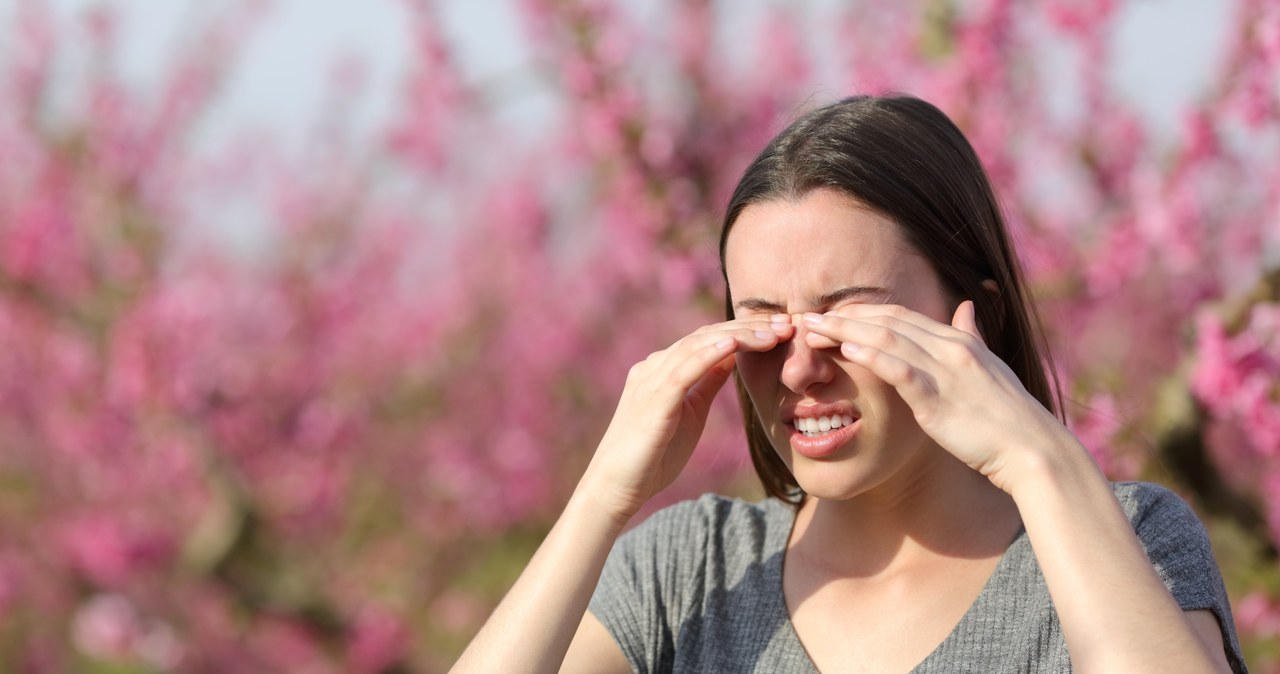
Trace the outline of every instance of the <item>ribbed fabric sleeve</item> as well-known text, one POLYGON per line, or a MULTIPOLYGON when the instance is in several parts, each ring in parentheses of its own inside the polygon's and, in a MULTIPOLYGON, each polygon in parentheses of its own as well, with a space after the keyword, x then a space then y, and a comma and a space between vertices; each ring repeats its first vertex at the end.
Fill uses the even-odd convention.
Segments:
MULTIPOLYGON (((707 495, 660 511, 620 538, 610 555, 589 609, 613 636, 636 672, 816 672, 791 624, 782 594, 782 564, 795 510, 771 498, 756 504, 707 495)), ((945 640, 913 671, 922 673, 985 672, 1068 672, 1072 669, 1060 625, 1028 538, 1023 533, 1012 543, 975 602, 945 640)), ((1115 484, 1115 492, 1161 578, 1184 609, 1208 609, 1218 616, 1233 672, 1245 672, 1228 601, 1204 528, 1182 500, 1165 488, 1143 483, 1115 484)))
POLYGON ((1155 570, 1184 610, 1206 609, 1212 611, 1218 620, 1233 671, 1242 672, 1246 670, 1240 651, 1235 625, 1220 572, 1213 555, 1208 534, 1189 506, 1179 497, 1164 487, 1143 483, 1121 483, 1116 485, 1117 496, 1129 517, 1155 570))

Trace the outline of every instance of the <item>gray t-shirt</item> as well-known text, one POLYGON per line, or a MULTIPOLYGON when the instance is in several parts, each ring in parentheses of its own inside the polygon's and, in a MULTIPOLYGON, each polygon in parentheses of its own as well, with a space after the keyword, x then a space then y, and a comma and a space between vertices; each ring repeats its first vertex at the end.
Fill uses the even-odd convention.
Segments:
MULTIPOLYGON (((754 504, 710 494, 661 510, 617 541, 588 608, 613 636, 636 672, 817 672, 791 625, 782 592, 782 561, 795 515, 793 507, 772 498, 754 504)), ((914 669, 918 672, 1069 672, 1071 667, 1062 632, 1039 567, 1025 533, 1018 534, 980 594, 947 638, 914 669)), ((1157 571, 1183 609, 1210 609, 1218 617, 1233 672, 1245 672, 1226 593, 1204 529, 1185 502, 1163 487, 1144 483, 1117 483, 1114 490, 1157 571)))

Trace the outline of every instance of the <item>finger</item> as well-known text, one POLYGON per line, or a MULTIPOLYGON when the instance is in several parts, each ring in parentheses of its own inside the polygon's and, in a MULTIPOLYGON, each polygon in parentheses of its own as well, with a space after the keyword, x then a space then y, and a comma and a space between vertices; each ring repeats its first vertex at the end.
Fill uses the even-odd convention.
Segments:
POLYGON ((662 367, 672 367, 687 358, 689 353, 703 348, 707 345, 728 338, 735 340, 738 350, 767 351, 794 336, 795 328, 786 315, 780 315, 782 320, 754 319, 749 320, 737 319, 702 328, 676 342, 661 355, 662 367))
MULTIPOLYGON (((911 339, 937 360, 945 360, 956 351, 957 345, 968 346, 972 341, 973 335, 956 327, 938 322, 924 315, 899 307, 888 305, 875 305, 889 307, 889 312, 858 318, 850 318, 841 314, 839 310, 822 315, 826 317, 838 317, 833 325, 839 325, 841 320, 862 322, 883 326, 894 330, 911 339)), ((839 337, 833 337, 829 341, 807 342, 814 348, 822 348, 830 341, 840 341, 839 337)))
POLYGON ((841 346, 841 341, 837 339, 833 339, 817 332, 810 330, 805 333, 804 338, 806 343, 810 348, 817 349, 837 348, 841 346))
POLYGON ((822 329, 811 330, 807 335, 824 336, 829 340, 842 342, 853 341, 868 342, 872 346, 879 346, 885 348, 899 338, 903 338, 936 358, 940 349, 940 340, 951 340, 955 338, 950 335, 940 335, 912 323, 889 316, 879 316, 862 319, 852 319, 830 314, 821 323, 822 329))
POLYGON ((703 334, 742 327, 764 330, 772 330, 783 332, 793 327, 790 316, 786 314, 774 314, 772 315, 754 315, 706 325, 695 330, 691 335, 703 334))
POLYGON ((891 304, 863 304, 855 303, 842 306, 826 313, 831 315, 860 320, 877 320, 882 318, 895 319, 943 337, 953 334, 951 326, 901 305, 891 304))
POLYGON ((982 338, 976 320, 976 308, 972 300, 964 300, 957 308, 952 318, 951 325, 955 328, 971 335, 982 341, 982 338))
POLYGON ((683 348, 690 349, 702 348, 709 341, 717 341, 727 335, 732 336, 745 346, 757 345, 760 341, 769 342, 771 332, 774 338, 784 341, 794 336, 795 328, 788 315, 780 314, 772 317, 755 317, 748 319, 736 319, 703 327, 675 343, 668 351, 677 351, 683 348))
MULTIPOLYGON (((691 392, 695 386, 709 376, 713 386, 716 379, 727 379, 731 366, 725 370, 724 360, 734 361, 733 354, 742 348, 740 342, 733 336, 722 336, 721 338, 689 353, 685 358, 675 361, 660 383, 664 387, 669 386, 672 392, 684 396, 691 392)), ((715 385, 717 391, 720 385, 715 385)))
POLYGON ((859 346, 852 343, 844 343, 841 348, 841 353, 849 360, 869 370, 879 378, 894 387, 908 404, 915 408, 916 403, 931 395, 936 395, 938 390, 936 380, 932 375, 902 359, 873 347, 859 346))
POLYGON ((811 314, 805 314, 804 321, 809 330, 805 337, 807 344, 814 348, 823 348, 810 341, 810 334, 823 337, 830 342, 848 343, 875 348, 916 364, 923 365, 934 358, 932 352, 920 344, 938 341, 938 337, 911 324, 894 320, 855 320, 832 315, 811 314))
POLYGON ((690 388, 688 396, 698 413, 700 418, 705 418, 705 413, 709 408, 716 395, 727 381, 735 366, 735 360, 732 355, 728 355, 709 369, 705 375, 690 388))
MULTIPOLYGON (((753 328, 741 326, 690 335, 668 349, 655 371, 659 376, 658 385, 675 385, 682 396, 715 365, 725 358, 737 352, 750 351, 768 351, 790 338, 790 334, 782 334, 776 329, 753 328)), ((785 332, 790 333, 795 329, 789 326, 785 332)))

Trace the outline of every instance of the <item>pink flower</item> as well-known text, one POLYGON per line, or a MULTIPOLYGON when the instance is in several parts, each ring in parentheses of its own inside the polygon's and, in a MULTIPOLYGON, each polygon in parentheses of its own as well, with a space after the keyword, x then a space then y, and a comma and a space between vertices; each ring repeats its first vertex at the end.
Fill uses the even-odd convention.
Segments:
POLYGON ((173 543, 157 533, 144 530, 138 525, 130 524, 108 511, 83 515, 64 523, 59 529, 57 536, 72 566, 94 583, 104 587, 117 587, 125 584, 140 575, 163 564, 173 552, 173 543))
POLYGON ((78 607, 72 619, 71 630, 72 641, 80 652, 95 659, 116 662, 141 662, 163 671, 173 667, 182 659, 184 648, 172 628, 160 622, 146 620, 125 596, 113 594, 99 594, 90 598, 78 607))
MULTIPOLYGON (((1111 36, 1127 11, 1115 0, 980 0, 937 15, 926 4, 883 0, 790 12, 737 12, 729 25, 715 2, 659 2, 657 29, 617 3, 522 0, 530 61, 492 80, 475 81, 441 12, 409 2, 407 74, 391 110, 365 133, 352 133, 354 83, 337 83, 332 106, 296 124, 313 130, 300 150, 285 146, 274 127, 209 134, 200 126, 261 1, 202 25, 152 80, 121 76, 116 56, 136 36, 106 10, 70 24, 37 0, 22 0, 4 30, 14 53, 0 68, 0 471, 0 518, 12 526, 0 562, 0 608, 30 629, 29 646, 12 658, 32 671, 68 671, 81 659, 162 671, 373 671, 397 664, 430 669, 442 656, 415 642, 412 606, 427 606, 427 627, 465 638, 491 608, 456 584, 470 566, 435 550, 490 550, 509 531, 547 526, 605 426, 630 364, 718 315, 721 287, 714 254, 716 222, 738 176, 758 147, 802 108, 851 93, 903 89, 939 103, 966 131, 994 179, 1066 373, 1066 391, 1094 409, 1071 414, 1072 427, 1112 475, 1137 475, 1157 385, 1186 383, 1208 414, 1209 457, 1241 492, 1261 494, 1275 538, 1280 539, 1278 315, 1269 300, 1228 326, 1203 307, 1245 301, 1280 246, 1280 163, 1274 150, 1280 41, 1275 3, 1248 0, 1214 74, 1174 137, 1155 133, 1113 82, 1111 36), (307 583, 304 601, 333 613, 340 630, 318 630, 286 608, 248 609, 226 578, 272 594, 343 568, 336 583, 307 583), (238 577, 180 566, 179 543, 209 530, 209 549, 238 577), (1058 41, 1068 60, 1043 68, 1045 37, 1058 41), (531 129, 522 115, 529 100, 548 118, 531 129), (401 604, 377 604, 387 587, 401 604)), ((675 487, 650 505, 736 484, 750 471, 731 390, 714 406, 703 442, 675 487)), ((1276 634, 1276 601, 1261 593, 1244 601, 1242 623, 1258 634, 1276 634)), ((333 58, 316 54, 314 72, 330 72, 333 58)))
POLYGON ((16 553, 0 550, 0 613, 10 613, 11 608, 20 602, 24 593, 24 588, 27 584, 23 567, 23 557, 16 553))
POLYGON ((1280 304, 1257 304, 1251 308, 1246 325, 1235 335, 1228 335, 1218 319, 1206 313, 1198 318, 1197 357, 1191 377, 1192 390, 1214 415, 1238 423, 1257 454, 1263 457, 1280 457, 1280 320, 1280 304))
POLYGON ((1266 638, 1280 635, 1280 604, 1274 602, 1265 594, 1261 592, 1252 592, 1247 595, 1234 607, 1234 617, 1242 632, 1266 638))
POLYGON ((1103 472, 1114 479, 1131 479, 1133 475, 1120 475, 1121 466, 1114 454, 1113 438, 1118 431, 1124 428, 1126 421, 1113 395, 1105 393, 1099 393, 1091 397, 1072 420, 1071 430, 1098 463, 1103 472))
POLYGON ((138 616, 133 606, 122 595, 96 595, 80 606, 75 615, 72 625, 73 642, 80 651, 95 658, 110 660, 122 660, 132 656, 134 644, 141 630, 138 616))
POLYGON ((403 624, 395 614, 368 605, 357 612, 350 636, 346 660, 349 670, 356 673, 367 673, 372 674, 384 671, 404 659, 409 641, 409 634, 403 624))

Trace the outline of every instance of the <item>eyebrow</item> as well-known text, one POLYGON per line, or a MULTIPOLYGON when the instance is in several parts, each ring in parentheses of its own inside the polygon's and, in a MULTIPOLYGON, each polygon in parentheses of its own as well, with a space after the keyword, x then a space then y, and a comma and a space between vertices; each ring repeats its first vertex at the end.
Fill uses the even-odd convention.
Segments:
MULTIPOLYGON (((875 296, 881 298, 887 298, 891 296, 891 292, 887 288, 871 286, 849 286, 820 295, 809 298, 809 306, 819 311, 825 310, 833 305, 849 300, 866 296, 875 296)), ((752 297, 741 300, 734 304, 735 312, 739 310, 780 313, 788 313, 784 305, 775 301, 752 297)))

